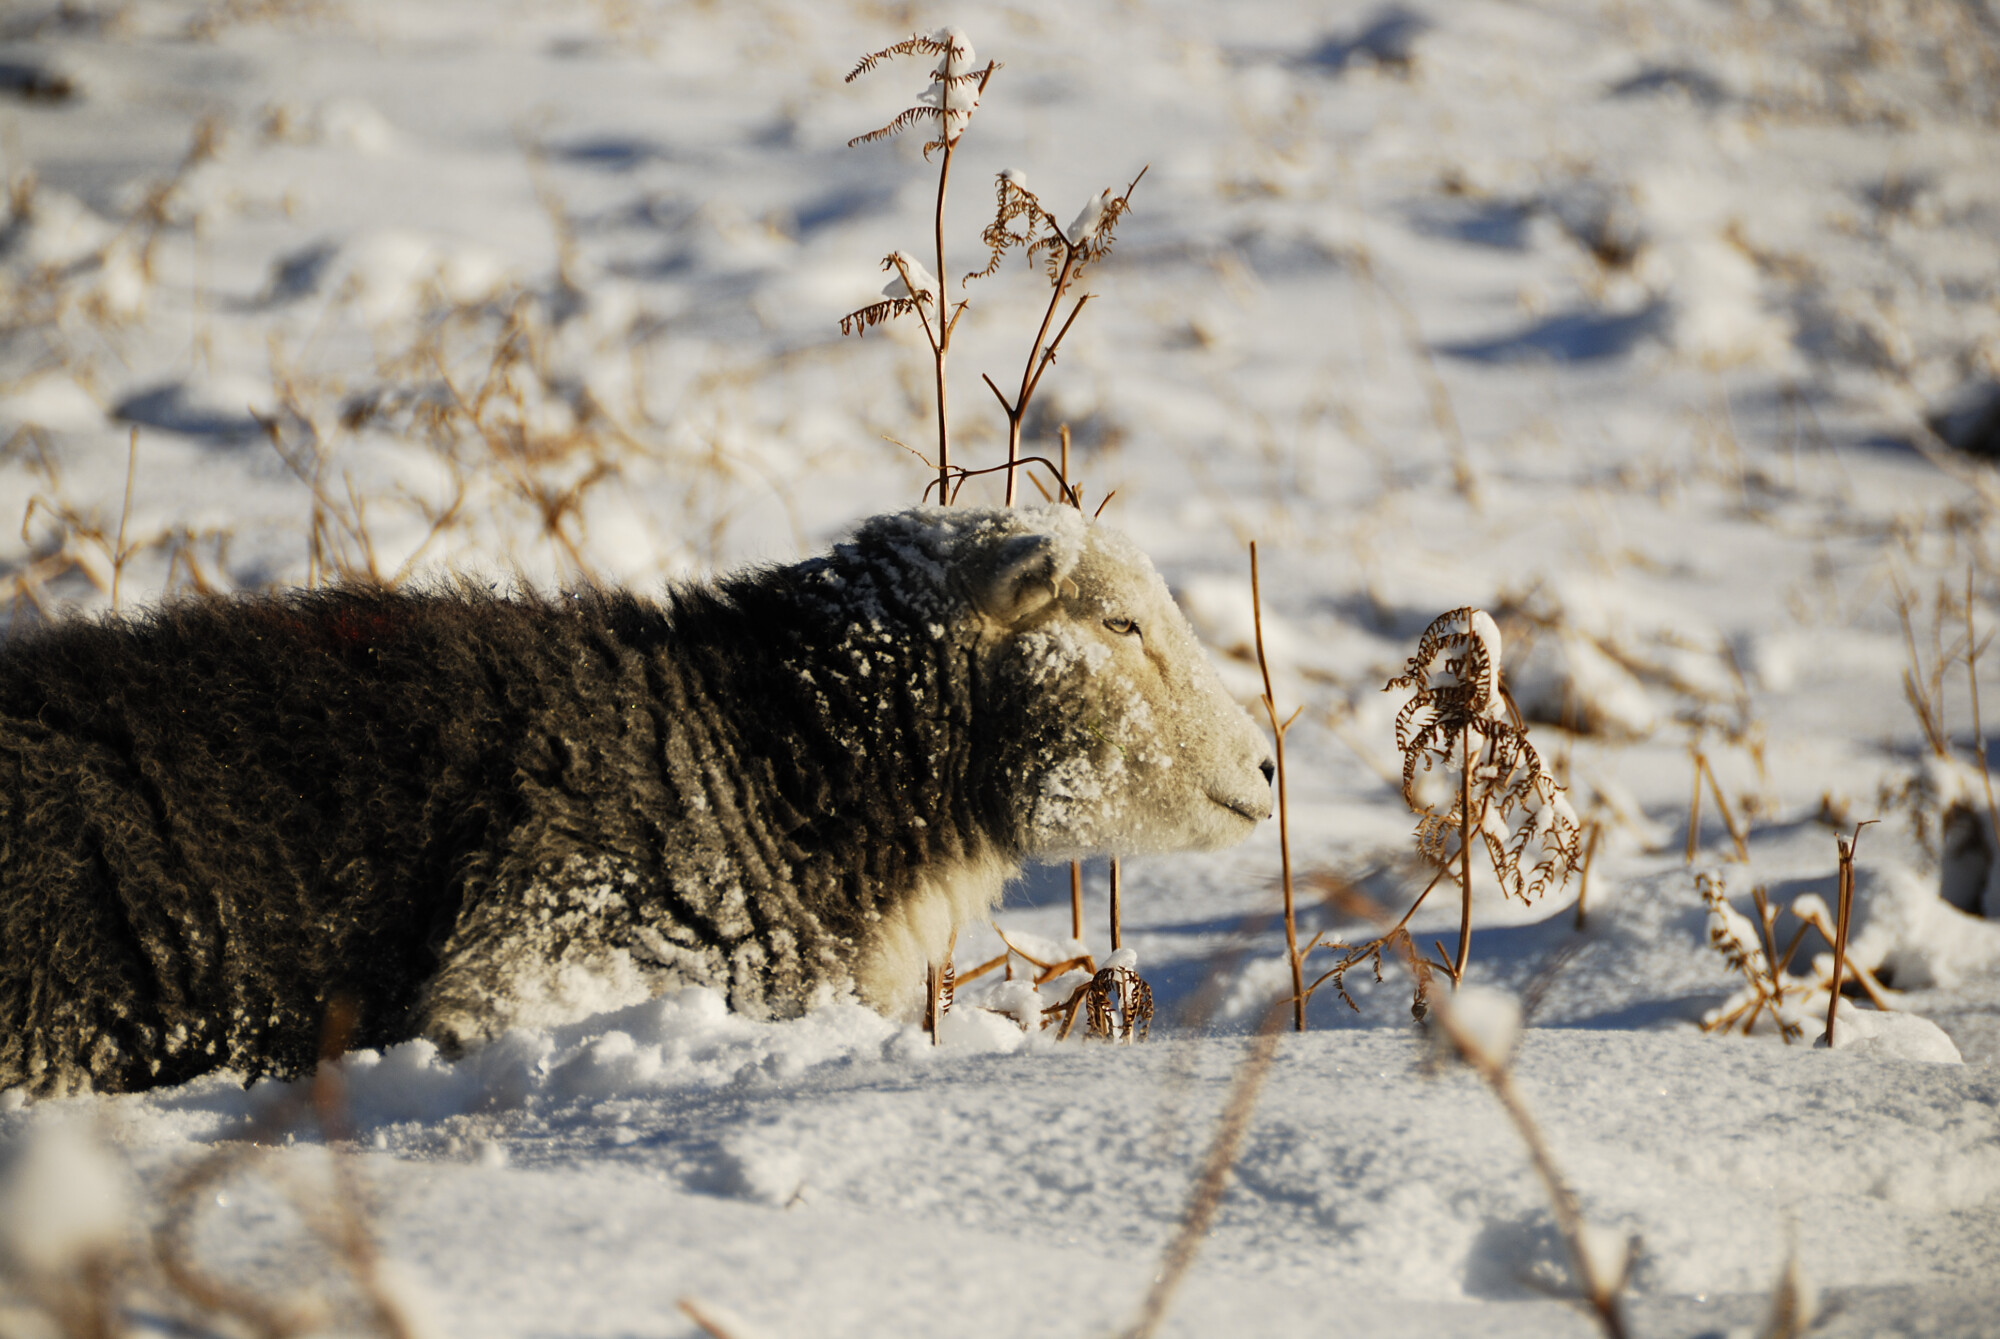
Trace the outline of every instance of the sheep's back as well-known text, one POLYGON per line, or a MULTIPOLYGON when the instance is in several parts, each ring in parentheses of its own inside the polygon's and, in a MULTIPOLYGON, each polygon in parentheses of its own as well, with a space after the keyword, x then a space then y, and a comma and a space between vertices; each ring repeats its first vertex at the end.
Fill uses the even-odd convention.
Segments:
POLYGON ((170 1081, 225 1064, 290 1072, 310 1062, 329 994, 345 993, 360 1003, 364 1041, 395 1026, 426 971, 465 870, 507 802, 508 745, 537 708, 536 675, 510 672, 512 662, 539 653, 526 608, 491 599, 341 590, 252 599, 185 601, 132 621, 68 622, 14 637, 0 654, 0 919, 7 944, 0 970, 0 1084, 76 1087, 80 1065, 96 1087, 123 1088, 170 1081))

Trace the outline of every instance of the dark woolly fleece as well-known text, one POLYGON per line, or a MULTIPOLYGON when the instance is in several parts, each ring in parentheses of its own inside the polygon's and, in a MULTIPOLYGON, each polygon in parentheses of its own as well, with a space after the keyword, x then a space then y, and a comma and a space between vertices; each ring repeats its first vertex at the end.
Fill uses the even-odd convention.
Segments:
POLYGON ((991 700, 1019 690, 979 682, 976 619, 960 591, 940 589, 939 564, 867 532, 829 557, 676 591, 665 605, 613 590, 531 599, 456 588, 413 593, 348 588, 175 602, 138 618, 69 621, 15 634, 0 650, 0 1088, 126 1090, 180 1081, 219 1066, 289 1075, 312 1064, 329 999, 343 994, 359 1006, 356 1046, 406 1040, 442 1011, 504 987, 507 963, 524 948, 559 956, 574 936, 626 949, 673 980, 709 982, 752 1015, 796 1015, 821 981, 846 979, 853 951, 882 907, 909 893, 924 865, 1011 846, 1005 775, 1018 774, 1023 704, 991 700), (565 904, 564 874, 611 871, 621 899, 565 904))

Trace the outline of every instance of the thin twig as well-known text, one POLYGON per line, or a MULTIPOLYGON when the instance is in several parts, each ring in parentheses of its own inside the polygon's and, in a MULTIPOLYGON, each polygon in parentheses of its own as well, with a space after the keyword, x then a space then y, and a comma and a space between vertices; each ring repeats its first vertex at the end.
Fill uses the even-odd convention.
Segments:
POLYGON ((1829 990, 1829 1002, 1825 1035, 1826 1045, 1830 1049, 1834 1046, 1835 1024, 1847 947, 1854 889, 1854 861, 1860 830, 1876 820, 1856 824, 1852 838, 1836 838, 1839 860, 1838 902, 1833 967, 1829 990))
POLYGON ((110 594, 112 609, 117 612, 120 604, 120 588, 123 570, 131 552, 127 545, 127 531, 133 500, 139 431, 136 425, 131 428, 128 449, 128 466, 120 518, 112 560, 112 585, 110 594))
POLYGON ((1693 742, 1690 747, 1693 769, 1692 792, 1689 809, 1688 832, 1683 863, 1693 864, 1699 851, 1699 830, 1703 764, 1698 742, 1693 742))
POLYGON ((1122 947, 1121 906, 1122 880, 1120 859, 1114 856, 1109 859, 1109 918, 1111 946, 1114 953, 1122 947))
POLYGON ((1715 776, 1712 766, 1703 753, 1697 752, 1696 761, 1701 774, 1705 775, 1712 795, 1736 850, 1739 860, 1747 864, 1750 858, 1745 835, 1738 825, 1715 776))
POLYGON ((1593 860, 1602 825, 1601 819, 1594 819, 1589 826, 1580 873, 1579 891, 1575 907, 1574 920, 1574 929, 1578 931, 1585 929, 1587 897, 1593 860))
POLYGON ((1306 993, 1303 977, 1303 956, 1298 947, 1293 876, 1289 846, 1287 794, 1284 745, 1286 732, 1298 713, 1283 723, 1279 722, 1262 630, 1260 574, 1256 541, 1249 544, 1253 601, 1253 627, 1257 657, 1264 690, 1262 700, 1274 737, 1281 857, 1281 877, 1286 940, 1292 983, 1294 1030, 1303 1033, 1306 1029, 1306 993))

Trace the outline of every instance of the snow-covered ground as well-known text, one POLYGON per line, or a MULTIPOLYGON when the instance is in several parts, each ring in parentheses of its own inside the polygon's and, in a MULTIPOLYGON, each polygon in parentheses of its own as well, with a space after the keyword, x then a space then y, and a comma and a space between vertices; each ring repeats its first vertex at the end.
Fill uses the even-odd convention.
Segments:
MULTIPOLYGON (((1060 216, 1148 168, 1027 426, 1031 452, 1070 424, 1086 498, 1151 552, 1247 701, 1254 698, 1246 544, 1257 539, 1277 702, 1305 709, 1287 739, 1291 839, 1308 933, 1368 934, 1348 887, 1398 912, 1418 888, 1385 683, 1438 612, 1473 603, 1496 615, 1533 737, 1597 832, 1582 929, 1567 891, 1526 907, 1481 894, 1470 977, 1532 1001, 1514 1081, 1595 1230, 1638 1240, 1626 1297, 1637 1334, 1755 1332, 1792 1257, 1837 1334, 1989 1333, 2000 1279, 2000 918, 2000 881, 1962 650, 2000 627, 2000 477, 1935 434, 1971 437, 2000 377, 2000 17, 1989 0, 1343 3, 1074 0, 1062 5, 507 0, 17 3, 1 10, 0 563, 12 616, 358 573, 635 582, 814 551, 866 513, 917 500, 934 431, 929 357, 908 321, 844 339, 838 318, 877 299, 890 250, 926 254, 936 177, 915 136, 849 149, 923 91, 928 64, 901 60, 844 84, 861 54, 949 21, 1001 63, 957 156, 946 218, 952 274, 980 267, 996 172, 1017 168, 1060 216), (1795 898, 1836 899, 1836 832, 1860 833, 1852 952, 1925 1024, 1844 1013, 1849 1046, 1811 1050, 1815 937, 1793 959, 1802 1044, 1699 1031, 1745 982, 1712 946, 1697 870, 1744 916, 1763 887, 1789 940, 1795 898), (1694 747, 1716 778, 1687 860, 1694 747)), ((347 1061, 336 1168, 298 1091, 220 1076, 149 1095, 34 1104, 0 1094, 12 1278, 56 1248, 161 1222, 213 1273, 359 1329, 351 1282, 306 1228, 324 1205, 365 1205, 391 1294, 420 1335, 692 1335, 684 1297, 731 1335, 1111 1334, 1131 1323, 1177 1229, 1266 1002, 1286 990, 1275 825, 1231 853, 1126 861, 1125 932, 1159 1005, 1145 1045, 1023 1039, 961 995, 944 1040, 840 1005, 784 1026, 744 1022, 700 991, 506 1040, 453 1065, 418 1044, 347 1061)), ((1315 997, 1308 1036, 1282 1036, 1208 1239, 1167 1312, 1164 1334, 1586 1334, 1553 1210, 1513 1125, 1472 1072, 1433 1061, 1396 967, 1315 997)), ((1018 259, 973 285, 950 365, 956 458, 991 465, 1006 429, 978 374, 1015 383, 1047 289, 1018 259)), ((1032 871, 998 919, 1022 946, 1070 937, 1067 871, 1032 871)), ((182 1334, 181 1302, 149 1275, 119 1293, 130 1332, 182 1334)), ((1087 944, 1107 949, 1103 866, 1089 867, 1087 944)), ((1458 912, 1434 894, 1416 939, 1454 944, 1458 912)), ((0 1327, 40 1333, 18 1288, 0 1327)), ((986 934, 959 943, 964 966, 1001 950, 986 934)))

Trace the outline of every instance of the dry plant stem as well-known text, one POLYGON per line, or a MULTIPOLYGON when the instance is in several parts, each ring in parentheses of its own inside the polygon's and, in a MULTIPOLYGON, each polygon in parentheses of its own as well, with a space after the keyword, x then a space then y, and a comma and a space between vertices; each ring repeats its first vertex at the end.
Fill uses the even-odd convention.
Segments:
POLYGON ((127 544, 127 533, 133 499, 138 441, 138 427, 131 428, 128 450, 128 463, 122 507, 112 561, 113 576, 110 595, 113 612, 120 608, 120 590, 123 569, 131 554, 127 544))
POLYGON ((1126 1332, 1124 1339, 1149 1339, 1156 1332, 1180 1284, 1205 1239, 1226 1190, 1226 1182, 1274 1057, 1284 1015, 1276 1003, 1268 1010, 1244 1060, 1239 1064, 1227 1105, 1212 1137, 1180 1228, 1170 1244, 1134 1324, 1126 1332))
POLYGON ((1752 897, 1758 913, 1758 922, 1766 961, 1767 977, 1773 1016, 1785 1044, 1790 1045, 1801 1030, 1797 1025, 1787 1023, 1776 1007, 1777 1002, 1782 1001, 1784 992, 1782 973, 1796 947, 1797 939, 1781 960, 1777 952, 1775 937, 1776 911, 1769 902, 1767 890, 1760 884, 1752 889, 1752 897))
MULTIPOLYGON (((1041 456, 1025 456, 1012 465, 1003 464, 977 469, 952 466, 947 472, 950 483, 945 498, 947 503, 954 500, 966 481, 973 478, 1038 465, 1044 467, 1054 478, 1058 473, 1058 466, 1041 456)), ((1081 509, 1080 493, 1074 488, 1066 488, 1058 500, 1081 509)), ((928 501, 931 489, 938 487, 938 480, 932 480, 926 487, 922 496, 928 501)), ((928 467, 934 467, 933 463, 919 452, 911 451, 928 467)), ((1098 509, 1099 514, 1112 495, 1108 495, 1098 509)))
POLYGON ((939 972, 935 962, 926 965, 925 1000, 923 1019, 923 1029, 930 1037, 933 1045, 939 1044, 938 1033, 938 1016, 937 1007, 939 991, 939 972))
MULTIPOLYGON (((934 229, 937 293, 937 333, 931 340, 934 357, 937 412, 940 504, 949 505, 950 499, 945 494, 951 466, 947 422, 947 386, 946 367, 951 337, 956 324, 944 292, 945 277, 948 273, 945 264, 944 219, 948 184, 958 138, 950 133, 950 114, 948 110, 941 122, 942 158, 934 211, 934 229)), ((990 62, 979 81, 979 94, 983 95, 996 66, 990 62)), ((912 293, 917 291, 899 263, 906 290, 912 293)), ((1012 504, 1012 475, 1010 471, 1008 503, 1012 504)), ((941 68, 949 70, 948 56, 941 68)), ((921 321, 923 314, 919 304, 918 313, 921 321)))
POLYGON ((1456 956, 1452 966, 1451 977, 1454 989, 1461 983, 1469 958, 1472 908, 1471 847, 1472 826, 1470 808, 1471 755, 1470 744, 1472 731, 1468 729, 1461 735, 1462 757, 1460 792, 1460 876, 1462 900, 1461 924, 1456 956))
MULTIPOLYGON (((1089 255, 1090 238, 1073 242, 1051 217, 1048 221, 1063 248, 1061 262, 1056 271, 1051 297, 1026 359, 1019 388, 1011 404, 989 375, 981 376, 999 402, 1008 421, 1008 441, 1005 505, 1014 506, 1017 495, 1017 463, 1020 458, 1021 433, 1032 397, 1050 365, 1054 362, 1058 348, 1093 295, 1081 294, 1052 339, 1048 334, 1070 286, 1076 279, 1089 255)), ((1126 201, 1146 174, 1149 164, 1128 185, 1120 202, 1126 201)), ((1066 456, 1063 477, 1067 477, 1066 456)))
MULTIPOLYGON (((1844 966, 1843 979, 1853 979, 1877 1010, 1884 1012, 1896 1012, 1896 1006, 1888 991, 1870 969, 1857 962, 1847 961, 1844 966)), ((1805 923, 1788 946, 1786 958, 1787 963, 1803 939, 1805 926, 1818 930, 1829 945, 1837 943, 1839 935, 1837 925, 1826 920, 1818 911, 1812 910, 1802 917, 1805 923)), ((1794 914, 1799 914, 1795 907, 1794 914)))
MULTIPOLYGON (((1378 956, 1383 949, 1391 947, 1398 936, 1403 934, 1409 921, 1449 870, 1440 867, 1425 888, 1412 902, 1400 919, 1386 932, 1376 939, 1352 949, 1335 967, 1329 969, 1304 988, 1304 994, 1309 999, 1319 988, 1330 980, 1337 981, 1344 972, 1371 956, 1378 956)), ((1318 946, 1320 936, 1316 935, 1301 952, 1302 959, 1318 946)), ((1330 949, 1343 946, 1330 944, 1330 949)))
POLYGON ((1098 969, 1094 957, 1086 953, 1057 963, 1045 963, 1014 945, 995 922, 992 928, 1012 954, 1021 958, 1036 968, 1039 974, 1034 983, 1039 986, 1074 968, 1083 967, 1094 975, 1098 969))
POLYGON ((995 970, 1003 967, 1009 962, 1010 953, 1004 952, 964 972, 954 974, 954 985, 964 984, 977 979, 995 970))
POLYGON ((1697 751, 1695 755, 1699 778, 1705 776, 1711 793, 1736 850, 1739 860, 1747 864, 1750 858, 1745 834, 1738 824, 1719 785, 1712 768, 1703 752, 1697 751))
POLYGON ((703 1332, 713 1339, 740 1339, 737 1335, 717 1319, 707 1313, 695 1299, 685 1296, 677 1300, 676 1307, 703 1332))
POLYGON ((1702 786, 1702 771, 1700 750, 1698 744, 1690 745, 1693 764, 1692 792, 1689 810, 1688 831, 1683 863, 1690 864, 1694 862, 1699 850, 1699 833, 1702 786))
POLYGON ((1070 868, 1071 906, 1072 914, 1072 939, 1080 942, 1083 934, 1082 911, 1082 866, 1080 861, 1072 860, 1070 868))
POLYGON ((1972 629, 1972 568, 1966 568, 1966 687, 1972 691, 1972 749, 1980 758, 1980 783, 1986 787, 1986 825, 1994 838, 1994 851, 2000 851, 2000 807, 1994 807, 1994 773, 1986 761, 1986 725, 1980 721, 1980 644, 1972 629))
POLYGON ((1594 854, 1601 830, 1601 823, 1594 821, 1590 824, 1580 875, 1579 892, 1575 908, 1574 929, 1581 931, 1586 927, 1586 915, 1587 897, 1594 854))
POLYGON ((1287 730, 1297 714, 1281 724, 1278 718, 1262 633, 1260 577, 1257 546, 1254 540, 1249 544, 1253 600, 1253 626, 1258 662, 1264 690, 1262 699, 1274 736, 1281 859, 1281 880, 1286 941, 1293 988, 1293 1030, 1303 1033, 1306 1029, 1306 1005, 1308 996, 1304 982, 1303 957, 1298 945, 1293 874, 1289 847, 1287 794, 1284 743, 1287 730))
POLYGON ((1912 611, 1918 601, 1897 583, 1897 610, 1904 635, 1909 664, 1902 673, 1905 695, 1916 715, 1934 754, 1939 757, 1949 756, 1950 748, 1944 720, 1942 697, 1945 660, 1937 632, 1938 619, 1933 619, 1932 656, 1928 673, 1924 668, 1913 625, 1912 611))
POLYGON ((1090 299, 1089 293, 1081 296, 1051 343, 1044 349, 1042 341, 1074 275, 1076 248, 1065 242, 1066 252, 1061 272, 1030 353, 1018 397, 1010 404, 989 376, 981 375, 1000 403, 1008 422, 1008 445, 1005 505, 1014 506, 1017 492, 1017 463, 1019 459, 1022 427, 1031 397, 1048 365, 1054 361, 1056 349, 1090 299))
POLYGON ((1121 900, 1122 888, 1121 865, 1118 857, 1112 857, 1109 862, 1109 922, 1111 947, 1114 952, 1122 947, 1121 920, 1121 900))
POLYGON ((1829 987, 1829 1001, 1825 1037, 1829 1050, 1835 1045, 1835 1026, 1847 946, 1854 888, 1854 857, 1861 828, 1869 825, 1865 822, 1857 824, 1851 838, 1836 838, 1839 860, 1838 905, 1832 976, 1829 987))
POLYGON ((1623 1339, 1627 1333, 1616 1287, 1606 1287, 1592 1266, 1584 1238, 1584 1221, 1578 1201, 1558 1171, 1546 1142, 1513 1081, 1510 1069, 1503 1063, 1496 1063, 1482 1047, 1461 1032, 1447 1010, 1441 1020, 1458 1054, 1491 1089, 1522 1138, 1553 1207, 1559 1231, 1569 1249, 1575 1274, 1604 1333, 1614 1339, 1623 1339))

